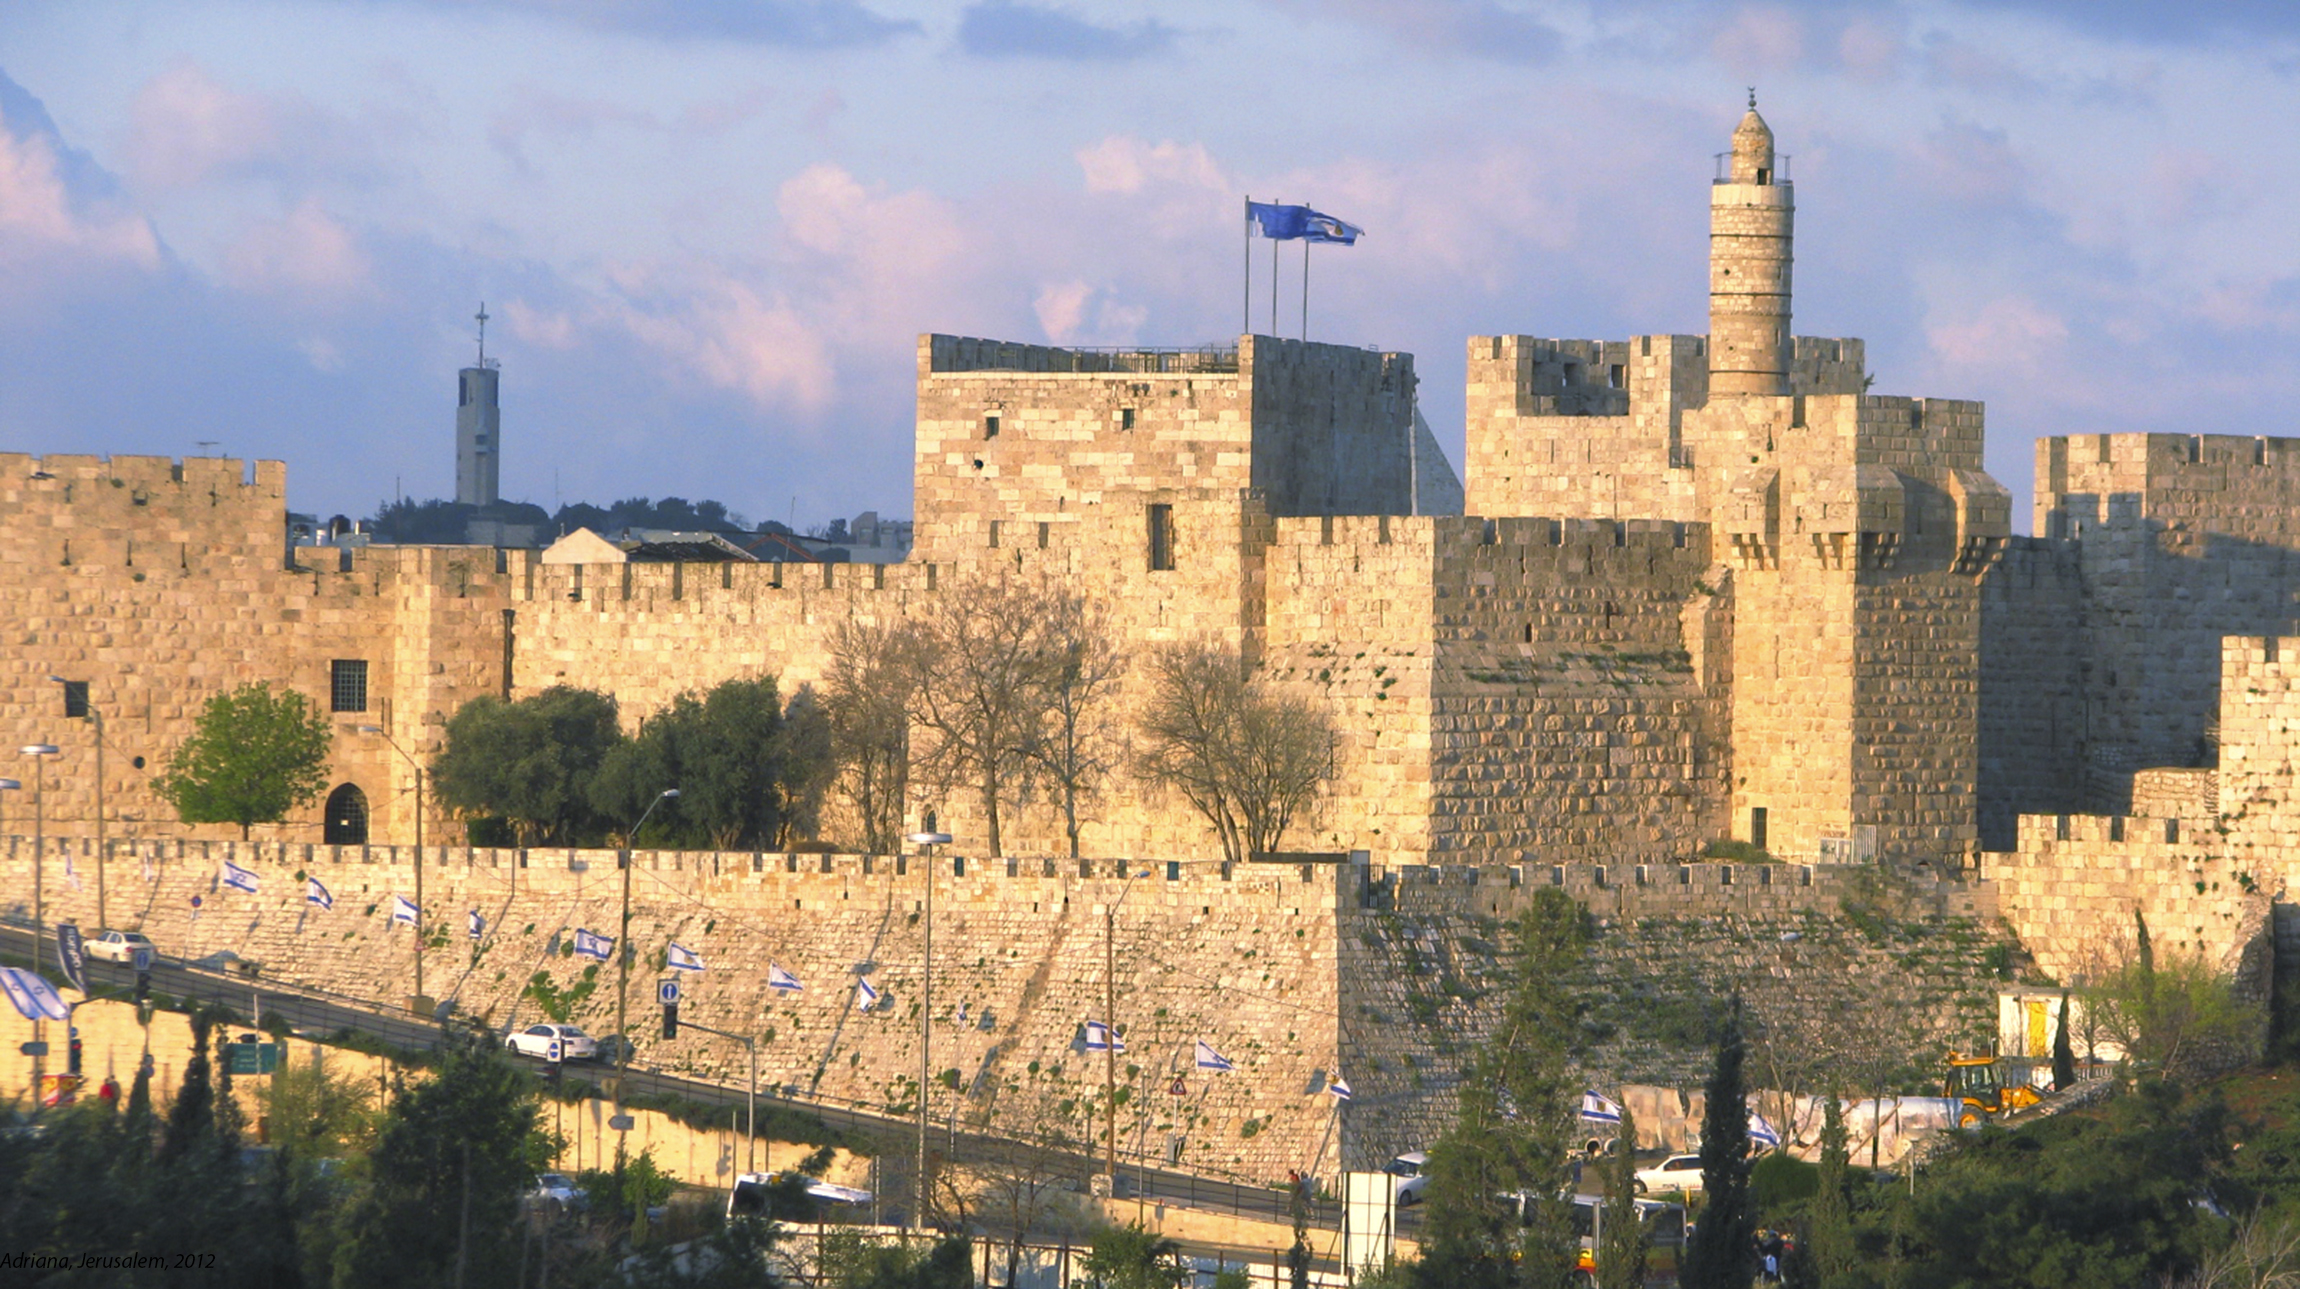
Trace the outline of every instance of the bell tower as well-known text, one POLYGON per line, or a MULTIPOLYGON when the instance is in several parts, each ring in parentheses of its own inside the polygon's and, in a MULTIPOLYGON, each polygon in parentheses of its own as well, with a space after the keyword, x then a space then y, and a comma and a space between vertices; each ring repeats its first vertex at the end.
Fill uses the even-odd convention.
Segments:
POLYGON ((1757 112, 1752 89, 1747 112, 1733 134, 1728 170, 1713 183, 1712 200, 1709 396, 1787 396, 1790 392, 1793 190, 1777 167, 1773 134, 1757 112))

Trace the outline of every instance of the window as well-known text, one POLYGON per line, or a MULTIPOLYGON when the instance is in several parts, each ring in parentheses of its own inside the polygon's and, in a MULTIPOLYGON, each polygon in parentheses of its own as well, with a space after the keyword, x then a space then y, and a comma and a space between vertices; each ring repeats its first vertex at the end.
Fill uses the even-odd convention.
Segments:
POLYGON ((1001 423, 999 415, 988 415, 984 417, 983 428, 983 438, 988 439, 997 437, 1000 433, 1001 423))
POLYGON ((469 405, 472 401, 471 384, 471 378, 466 374, 459 377, 459 406, 469 405))
POLYGON ((1617 390, 1625 388, 1625 365, 1616 363, 1608 365, 1608 383, 1610 388, 1617 390))
POLYGON ((990 548, 999 548, 1001 544, 1000 521, 992 520, 988 526, 988 544, 990 548))
POLYGON ((89 681, 63 681, 64 716, 69 719, 86 719, 89 714, 89 681))
POLYGON ((1759 851, 1765 850, 1768 845, 1768 809, 1764 807, 1753 807, 1751 811, 1750 826, 1750 844, 1759 851))
POLYGON ((1120 414, 1120 429, 1126 431, 1134 430, 1136 423, 1136 410, 1132 408, 1122 408, 1120 414))
POLYGON ((332 710, 339 713, 368 711, 368 663, 364 660, 336 660, 331 663, 331 696, 332 710))
POLYGON ((1149 568, 1153 571, 1169 571, 1175 568, 1173 542, 1172 505, 1164 503, 1152 503, 1147 508, 1147 519, 1149 554, 1149 568))
POLYGON ((368 811, 364 793, 357 785, 346 783, 333 790, 326 800, 323 816, 323 843, 330 845, 362 845, 368 841, 368 811))

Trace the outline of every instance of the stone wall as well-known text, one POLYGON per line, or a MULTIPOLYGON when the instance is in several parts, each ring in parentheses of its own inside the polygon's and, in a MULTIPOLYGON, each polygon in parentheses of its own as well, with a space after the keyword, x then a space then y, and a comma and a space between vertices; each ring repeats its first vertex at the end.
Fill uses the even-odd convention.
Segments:
POLYGON ((2087 799, 2083 761, 2088 732, 2085 690, 2090 669, 2074 642, 2082 637, 2088 598, 2079 553, 2072 543, 2015 537, 1981 583, 1978 665, 1978 826, 1983 850, 2009 852, 2017 846, 2018 816, 2023 813, 2070 813, 2084 810, 2087 799))

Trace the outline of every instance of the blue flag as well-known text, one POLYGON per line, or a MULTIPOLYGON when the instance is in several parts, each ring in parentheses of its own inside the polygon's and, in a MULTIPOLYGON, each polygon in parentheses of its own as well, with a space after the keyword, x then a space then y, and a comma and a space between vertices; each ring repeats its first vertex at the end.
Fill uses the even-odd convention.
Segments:
POLYGON ((1248 201, 1247 216, 1263 237, 1273 240, 1300 240, 1351 245, 1364 233, 1361 228, 1303 205, 1286 205, 1248 201))

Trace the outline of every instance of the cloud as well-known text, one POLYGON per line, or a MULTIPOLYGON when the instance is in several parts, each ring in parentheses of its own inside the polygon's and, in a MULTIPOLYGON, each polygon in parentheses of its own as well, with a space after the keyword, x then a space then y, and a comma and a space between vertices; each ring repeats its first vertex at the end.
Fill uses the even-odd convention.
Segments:
POLYGON ((962 13, 958 35, 960 47, 976 57, 1026 57, 1098 61, 1122 61, 1165 53, 1173 47, 1177 31, 1151 18, 1122 27, 1096 25, 1063 10, 1009 0, 979 0, 962 13))
POLYGON ((2070 329, 2065 319, 2031 299, 2015 296, 1992 300, 1971 315, 1952 322, 1936 322, 1925 329, 1932 352, 1952 368, 1967 368, 2035 379, 2049 367, 2061 366, 2070 329))
POLYGON ((2028 14, 2097 35, 2138 42, 2186 44, 2259 35, 2284 36, 2300 34, 2300 9, 2285 0, 2213 0, 2200 4, 2168 4, 2160 0, 1964 0, 1966 7, 2028 14))
POLYGON ((322 302, 339 302, 345 297, 366 292, 371 280, 372 264, 353 229, 327 212, 316 199, 307 198, 283 217, 251 227, 226 254, 224 263, 229 284, 241 290, 264 295, 291 295, 322 302))
POLYGON ((1495 0, 1267 0, 1278 8, 1307 16, 1348 21, 1380 30, 1400 46, 1424 54, 1462 55, 1507 63, 1538 64, 1551 61, 1564 46, 1561 34, 1524 5, 1495 0))
POLYGON ((35 277, 54 280, 69 276, 75 267, 96 264, 147 270, 157 268, 163 260, 159 241, 148 220, 101 195, 110 183, 77 184, 72 180, 90 174, 90 164, 63 146, 44 110, 20 91, 0 100, 0 156, 0 271, 20 286, 35 277))
POLYGON ((364 147, 345 127, 298 96, 268 97, 233 91, 190 59, 178 59, 142 86, 131 105, 125 157, 129 172, 144 189, 158 191, 189 188, 211 180, 285 176, 308 171, 316 164, 340 163, 355 157, 364 147))
POLYGON ((1233 186, 1202 143, 1180 144, 1166 140, 1153 145, 1131 136, 1112 136, 1074 153, 1083 173, 1086 190, 1091 193, 1137 193, 1151 185, 1177 185, 1228 192, 1233 186))
POLYGON ((915 21, 889 18, 854 0, 434 0, 446 7, 513 10, 605 31, 663 38, 722 41, 811 49, 875 46, 920 29, 915 21))

